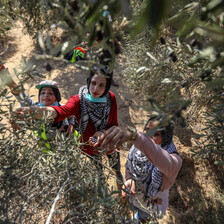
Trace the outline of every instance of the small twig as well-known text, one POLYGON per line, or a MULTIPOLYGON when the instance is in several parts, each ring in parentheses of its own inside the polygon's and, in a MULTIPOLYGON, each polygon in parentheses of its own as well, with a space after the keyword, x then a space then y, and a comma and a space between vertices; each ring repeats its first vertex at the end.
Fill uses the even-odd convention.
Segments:
POLYGON ((157 63, 159 63, 159 62, 150 52, 146 52, 147 56, 148 56, 152 59, 157 63))
POLYGON ((57 201, 61 198, 61 195, 60 195, 65 186, 69 180, 68 178, 63 184, 58 193, 55 199, 54 198, 54 202, 51 208, 50 213, 45 224, 49 224, 54 212, 55 212, 55 209, 57 201))

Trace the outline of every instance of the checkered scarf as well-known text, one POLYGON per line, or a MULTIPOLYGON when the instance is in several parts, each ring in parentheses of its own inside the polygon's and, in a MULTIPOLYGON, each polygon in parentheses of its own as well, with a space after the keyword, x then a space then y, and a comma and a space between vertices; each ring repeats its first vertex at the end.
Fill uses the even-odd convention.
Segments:
POLYGON ((92 102, 86 99, 85 96, 88 92, 87 86, 86 85, 82 87, 81 87, 79 91, 79 95, 81 106, 81 113, 80 126, 80 130, 82 134, 85 132, 89 120, 92 122, 95 128, 95 132, 101 130, 107 126, 108 121, 111 108, 111 100, 108 93, 104 96, 108 99, 105 103, 99 102, 101 103, 92 102))
MULTIPOLYGON (((135 179, 141 183, 143 188, 146 195, 147 196, 155 197, 159 191, 161 187, 163 179, 162 180, 163 175, 159 169, 151 163, 145 155, 138 149, 133 145, 132 146, 128 155, 128 159, 126 165, 130 171, 130 172, 135 179)), ((176 148, 172 141, 170 144, 162 148, 165 150, 169 153, 171 154, 176 152, 176 148)))

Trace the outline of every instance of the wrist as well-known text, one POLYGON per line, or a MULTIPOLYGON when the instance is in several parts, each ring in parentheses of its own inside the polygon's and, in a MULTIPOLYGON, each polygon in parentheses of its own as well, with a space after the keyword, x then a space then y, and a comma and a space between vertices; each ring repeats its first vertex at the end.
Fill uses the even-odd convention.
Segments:
POLYGON ((128 132, 129 132, 128 137, 128 141, 134 141, 136 139, 137 135, 137 131, 135 127, 128 126, 126 127, 128 132))

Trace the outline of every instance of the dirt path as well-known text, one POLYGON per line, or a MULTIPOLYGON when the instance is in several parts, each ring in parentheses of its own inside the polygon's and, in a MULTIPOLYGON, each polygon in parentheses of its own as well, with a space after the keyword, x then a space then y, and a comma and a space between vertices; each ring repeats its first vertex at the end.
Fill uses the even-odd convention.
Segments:
MULTIPOLYGON (((70 64, 59 63, 55 63, 50 62, 53 68, 53 70, 49 73, 45 71, 44 63, 38 62, 36 69, 48 79, 53 80, 58 82, 60 89, 62 93, 62 103, 66 103, 70 96, 78 93, 79 88, 86 83, 87 73, 77 69, 74 65, 70 64)), ((123 60, 121 55, 119 58, 117 58, 115 73, 115 78, 119 83, 119 87, 111 87, 111 91, 114 92, 117 98, 118 112, 118 117, 119 125, 124 126, 133 123, 133 124, 143 122, 147 119, 147 114, 144 110, 137 108, 137 103, 134 99, 130 94, 127 87, 123 84, 120 76, 122 69, 122 64, 123 60)), ((14 27, 8 33, 10 37, 8 44, 8 48, 2 53, 0 51, 0 55, 6 63, 4 64, 8 67, 10 72, 15 68, 19 69, 22 56, 24 56, 27 60, 31 58, 36 49, 34 42, 30 37, 30 36, 23 33, 23 27, 20 22, 16 22, 14 27)), ((180 216, 173 206, 168 212, 166 216, 159 223, 178 223, 178 217, 180 216)), ((29 95, 37 96, 38 91, 35 89, 35 85, 42 79, 37 78, 25 86, 29 95)), ((188 147, 184 147, 176 136, 175 138, 175 142, 179 149, 181 147, 181 151, 188 150, 188 147)), ((124 175, 124 164, 126 160, 125 155, 127 155, 127 151, 122 151, 121 161, 122 165, 122 171, 124 175)), ((171 197, 175 196, 177 191, 174 187, 171 192, 171 197)), ((137 124, 136 127, 140 130, 142 130, 143 126, 142 124, 137 124)), ((32 98, 37 101, 37 98, 32 98)))
POLYGON ((10 72, 12 72, 14 68, 19 68, 21 59, 22 59, 22 56, 28 59, 31 57, 31 53, 34 49, 34 43, 33 41, 28 34, 24 34, 23 32, 24 28, 21 22, 17 21, 14 25, 14 28, 9 30, 8 34, 10 37, 7 44, 8 46, 6 50, 4 51, 4 55, 3 57, 6 62, 5 65, 9 68, 10 72))

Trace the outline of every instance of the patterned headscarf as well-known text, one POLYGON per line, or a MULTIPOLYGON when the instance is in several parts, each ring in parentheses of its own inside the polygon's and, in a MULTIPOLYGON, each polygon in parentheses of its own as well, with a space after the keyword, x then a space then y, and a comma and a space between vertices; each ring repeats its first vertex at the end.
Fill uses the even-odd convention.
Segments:
POLYGON ((107 124, 109 119, 109 116, 111 108, 111 100, 108 92, 105 96, 106 98, 107 99, 105 103, 103 102, 98 103, 87 100, 85 96, 88 92, 87 86, 82 86, 79 91, 79 95, 81 107, 81 109, 80 130, 82 134, 85 132, 89 119, 91 120, 95 128, 95 132, 101 130, 106 127, 107 124))

